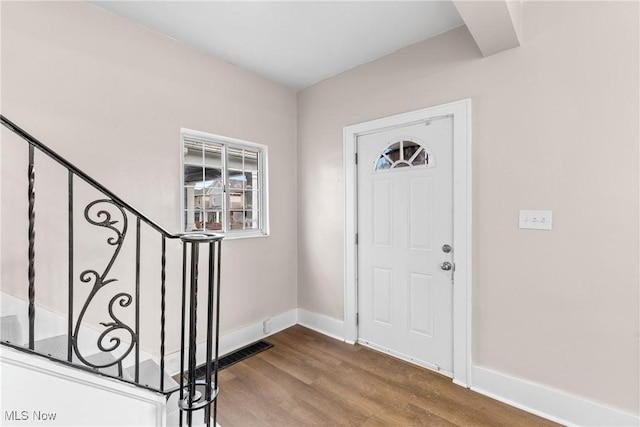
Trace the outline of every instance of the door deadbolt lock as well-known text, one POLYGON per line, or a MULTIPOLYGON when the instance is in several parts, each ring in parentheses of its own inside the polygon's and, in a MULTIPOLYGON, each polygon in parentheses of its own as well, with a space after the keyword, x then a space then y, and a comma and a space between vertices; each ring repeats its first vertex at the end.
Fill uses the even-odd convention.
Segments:
POLYGON ((448 271, 452 269, 452 264, 449 262, 443 262, 441 265, 441 269, 445 271, 448 271))
POLYGON ((450 245, 446 244, 445 243, 442 247, 442 251, 445 253, 450 253, 452 249, 450 245))

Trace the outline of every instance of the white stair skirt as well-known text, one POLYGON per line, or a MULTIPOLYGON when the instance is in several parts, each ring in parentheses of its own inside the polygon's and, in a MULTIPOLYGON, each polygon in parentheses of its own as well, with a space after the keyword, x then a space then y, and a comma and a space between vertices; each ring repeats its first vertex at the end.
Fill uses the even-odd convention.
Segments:
POLYGON ((2 403, 3 425, 32 425, 42 423, 43 415, 56 425, 77 426, 99 425, 122 426, 165 426, 167 418, 166 413, 166 399, 163 395, 112 379, 60 364, 45 358, 2 346, 0 350, 0 361, 3 375, 2 384, 2 403))

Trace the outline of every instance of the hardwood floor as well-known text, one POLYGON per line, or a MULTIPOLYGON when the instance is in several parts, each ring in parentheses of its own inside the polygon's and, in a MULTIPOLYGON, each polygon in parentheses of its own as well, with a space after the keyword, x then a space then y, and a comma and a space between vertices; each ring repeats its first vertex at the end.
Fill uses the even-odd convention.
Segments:
POLYGON ((449 378, 407 363, 359 345, 348 345, 298 325, 267 338, 275 347, 221 371, 219 375, 220 391, 218 398, 218 421, 222 427, 239 426, 406 426, 412 425, 437 426, 558 426, 556 424, 453 384, 449 378))

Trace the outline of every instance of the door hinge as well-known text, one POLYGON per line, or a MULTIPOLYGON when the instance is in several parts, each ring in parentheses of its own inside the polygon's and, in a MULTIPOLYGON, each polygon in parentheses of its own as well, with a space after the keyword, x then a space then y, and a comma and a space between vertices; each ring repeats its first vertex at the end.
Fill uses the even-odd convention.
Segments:
POLYGON ((358 233, 356 233, 355 236, 355 245, 358 245, 359 237, 358 238, 358 233))
POLYGON ((355 163, 357 166, 358 162, 358 154, 356 151, 355 156, 355 163))
POLYGON ((359 326, 359 313, 356 313, 356 326, 359 326))

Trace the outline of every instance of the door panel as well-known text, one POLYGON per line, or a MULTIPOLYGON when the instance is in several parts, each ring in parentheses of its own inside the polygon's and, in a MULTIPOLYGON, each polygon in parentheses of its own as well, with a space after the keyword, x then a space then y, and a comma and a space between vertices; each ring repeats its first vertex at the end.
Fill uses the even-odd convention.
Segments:
POLYGON ((442 117, 427 123, 410 124, 359 137, 357 143, 359 161, 358 170, 358 261, 359 341, 423 365, 440 369, 445 373, 452 372, 452 271, 443 271, 439 265, 445 261, 453 262, 453 253, 444 253, 441 248, 445 244, 452 245, 452 117, 442 117))
POLYGON ((409 321, 409 332, 422 335, 433 339, 433 321, 434 309, 433 305, 434 301, 433 288, 433 275, 429 274, 415 273, 410 273, 410 284, 409 307, 410 312, 409 321))
POLYGON ((392 326, 392 303, 393 299, 392 288, 392 272, 390 269, 378 268, 374 268, 373 279, 374 300, 373 303, 374 320, 385 325, 392 326))
POLYGON ((409 225, 408 229, 409 249, 416 250, 426 250, 431 251, 433 242, 433 214, 432 209, 434 205, 430 202, 433 198, 432 177, 423 177, 421 178, 412 178, 410 182, 409 211, 409 225))
POLYGON ((393 219, 393 203, 392 182, 388 180, 380 180, 373 183, 373 226, 372 231, 374 238, 374 245, 382 247, 391 247, 391 243, 393 219))

